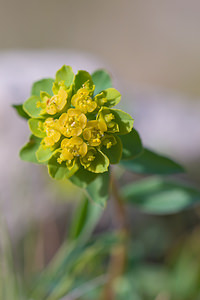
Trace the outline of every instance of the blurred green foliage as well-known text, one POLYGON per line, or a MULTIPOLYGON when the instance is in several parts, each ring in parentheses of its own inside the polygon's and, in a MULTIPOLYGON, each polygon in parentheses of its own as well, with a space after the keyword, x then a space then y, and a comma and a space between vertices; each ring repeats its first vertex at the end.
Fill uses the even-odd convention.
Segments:
MULTIPOLYGON (((41 224, 33 224, 15 245, 14 259, 15 263, 13 265, 13 257, 11 253, 11 246, 5 226, 1 226, 1 240, 0 299, 47 299, 51 300, 62 299, 101 299, 103 291, 108 281, 108 276, 107 272, 110 254, 120 243, 124 243, 124 237, 120 230, 105 230, 98 232, 98 227, 94 230, 103 212, 101 208, 92 204, 85 198, 77 207, 73 214, 67 240, 63 235, 64 242, 50 263, 41 260, 41 255, 46 256, 49 249, 40 248, 41 241, 45 242, 45 231, 41 234, 41 224)), ((129 215, 135 215, 134 221, 130 223, 130 238, 128 243, 126 267, 123 274, 115 279, 113 286, 115 294, 115 299, 166 300, 192 300, 200 299, 200 262, 199 258, 200 248, 200 241, 199 214, 198 210, 188 211, 174 215, 158 216, 147 215, 129 210, 129 215)))

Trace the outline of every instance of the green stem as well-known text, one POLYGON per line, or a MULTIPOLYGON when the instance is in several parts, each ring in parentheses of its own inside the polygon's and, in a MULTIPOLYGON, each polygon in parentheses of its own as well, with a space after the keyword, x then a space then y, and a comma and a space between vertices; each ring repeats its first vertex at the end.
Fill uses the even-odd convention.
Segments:
POLYGON ((118 277, 122 276, 124 272, 127 259, 127 245, 129 233, 129 230, 127 220, 126 212, 124 202, 119 192, 118 185, 112 173, 111 175, 111 179, 113 198, 115 206, 118 226, 119 226, 119 234, 122 235, 122 241, 120 241, 118 245, 112 250, 108 270, 108 281, 104 288, 101 300, 115 300, 114 285, 115 281, 118 277))

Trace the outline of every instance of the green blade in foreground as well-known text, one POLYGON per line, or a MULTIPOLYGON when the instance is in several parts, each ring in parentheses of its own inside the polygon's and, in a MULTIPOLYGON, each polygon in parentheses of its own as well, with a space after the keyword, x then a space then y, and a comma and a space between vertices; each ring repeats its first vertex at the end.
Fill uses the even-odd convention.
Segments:
POLYGON ((94 257, 100 257, 101 254, 108 253, 113 246, 118 242, 120 237, 115 233, 106 233, 91 240, 87 243, 84 243, 78 239, 70 243, 67 241, 65 241, 53 259, 44 271, 39 277, 33 286, 31 294, 29 296, 30 299, 47 299, 49 300, 60 299, 72 289, 76 283, 77 277, 77 263, 82 263, 86 269, 88 262, 88 252, 91 260, 93 256, 94 257))
POLYGON ((22 295, 21 294, 16 273, 15 271, 13 257, 11 244, 6 225, 0 213, 0 298, 1 300, 5 300, 9 299, 16 300, 24 299, 22 295))
POLYGON ((186 185, 171 181, 167 181, 161 178, 157 177, 153 177, 131 184, 125 186, 122 190, 122 195, 126 201, 136 206, 143 211, 148 213, 155 214, 167 214, 176 213, 189 208, 196 205, 200 204, 200 191, 186 185))
POLYGON ((175 162, 171 159, 164 156, 158 154, 146 148, 145 148, 142 154, 139 156, 137 158, 125 161, 121 161, 120 164, 126 169, 135 173, 148 174, 157 174, 164 175, 180 173, 184 172, 184 170, 182 166, 175 162))

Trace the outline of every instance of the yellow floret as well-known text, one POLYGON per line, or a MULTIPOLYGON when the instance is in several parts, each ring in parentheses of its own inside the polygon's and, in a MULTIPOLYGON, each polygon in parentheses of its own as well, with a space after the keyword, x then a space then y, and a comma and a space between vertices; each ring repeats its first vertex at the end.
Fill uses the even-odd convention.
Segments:
POLYGON ((119 125, 118 125, 116 121, 115 123, 115 116, 111 113, 107 113, 103 115, 100 115, 100 119, 99 117, 100 120, 104 120, 106 123, 108 131, 113 132, 119 132, 119 125))
POLYGON ((43 140, 45 146, 49 147, 53 146, 56 142, 58 142, 61 136, 61 133, 59 131, 59 127, 58 120, 54 120, 53 118, 49 118, 44 122, 43 129, 46 133, 46 137, 43 140))
POLYGON ((95 102, 96 102, 99 107, 104 106, 107 102, 107 98, 105 96, 105 92, 100 92, 99 94, 94 97, 95 102))
POLYGON ((91 120, 93 121, 88 121, 87 125, 83 133, 83 136, 86 141, 88 141, 88 144, 91 146, 98 146, 101 144, 101 140, 104 135, 104 133, 107 129, 107 127, 104 121, 102 120, 91 120))
POLYGON ((68 93, 63 89, 61 88, 58 92, 58 94, 53 96, 53 97, 47 99, 46 104, 46 112, 51 115, 53 115, 59 112, 63 109, 67 102, 68 93))
POLYGON ((88 150, 87 154, 83 157, 81 157, 81 164, 86 168, 88 168, 94 160, 95 158, 95 152, 94 148, 92 148, 88 150))
POLYGON ((117 143, 116 139, 113 135, 109 135, 107 134, 103 137, 102 141, 102 145, 106 147, 108 149, 110 148, 117 143))
POLYGON ((85 114, 89 112, 89 113, 93 112, 96 108, 97 107, 97 103, 93 100, 92 99, 90 95, 91 92, 85 87, 83 87, 79 89, 76 94, 72 97, 71 102, 73 106, 81 111, 85 114))
POLYGON ((71 108, 67 112, 62 114, 59 119, 59 123, 60 125, 62 134, 67 137, 75 136, 79 136, 82 132, 82 130, 86 127, 87 119, 86 117, 80 110, 71 108))
POLYGON ((68 138, 63 139, 61 143, 61 153, 59 159, 58 157, 58 162, 61 163, 62 161, 66 161, 68 168, 72 160, 77 157, 82 157, 86 155, 87 151, 87 144, 79 137, 73 137, 70 139, 66 139, 68 138))

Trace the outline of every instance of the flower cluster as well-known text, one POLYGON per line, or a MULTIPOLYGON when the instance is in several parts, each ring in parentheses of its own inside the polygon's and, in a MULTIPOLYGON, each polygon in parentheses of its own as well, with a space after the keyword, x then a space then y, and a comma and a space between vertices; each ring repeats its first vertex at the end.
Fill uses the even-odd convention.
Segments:
POLYGON ((38 162, 48 164, 50 174, 56 178, 64 177, 58 174, 64 174, 65 177, 69 177, 76 173, 79 169, 86 170, 93 173, 102 173, 107 171, 110 164, 114 164, 120 161, 122 153, 122 144, 119 136, 127 134, 132 130, 133 124, 133 120, 131 116, 121 110, 111 108, 120 102, 121 96, 117 90, 111 87, 106 88, 99 92, 98 81, 85 71, 79 71, 75 76, 70 66, 64 66, 56 73, 55 80, 51 79, 46 79, 36 82, 33 86, 32 95, 23 105, 23 109, 30 117, 28 123, 33 136, 39 140, 38 147, 35 154, 38 162))

